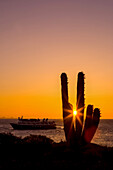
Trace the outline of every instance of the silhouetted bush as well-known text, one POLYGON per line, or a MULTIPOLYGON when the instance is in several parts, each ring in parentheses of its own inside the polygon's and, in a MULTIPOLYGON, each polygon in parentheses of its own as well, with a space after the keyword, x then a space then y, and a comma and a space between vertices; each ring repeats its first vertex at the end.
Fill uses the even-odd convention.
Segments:
POLYGON ((113 148, 109 148, 90 143, 90 144, 83 146, 82 145, 79 149, 70 147, 66 142, 54 143, 54 141, 44 136, 31 135, 24 138, 18 137, 15 136, 10 133, 6 134, 4 133, 0 133, 0 169, 14 169, 18 170, 23 169, 48 169, 46 168, 53 169, 61 168, 70 169, 112 169, 113 165, 112 156, 113 158, 113 148), (13 145, 8 145, 11 144, 13 145))
POLYGON ((8 144, 6 145, 11 144, 31 144, 44 145, 48 145, 48 146, 54 143, 55 142, 51 139, 45 136, 37 135, 33 135, 27 136, 22 139, 21 137, 14 136, 13 134, 9 133, 0 133, 0 144, 8 144))
POLYGON ((22 143, 22 141, 21 137, 17 137, 10 133, 0 133, 0 144, 18 144, 22 143))
POLYGON ((31 144, 44 145, 50 145, 54 143, 55 142, 51 139, 46 137, 47 136, 35 135, 31 135, 26 137, 23 139, 23 144, 31 144))

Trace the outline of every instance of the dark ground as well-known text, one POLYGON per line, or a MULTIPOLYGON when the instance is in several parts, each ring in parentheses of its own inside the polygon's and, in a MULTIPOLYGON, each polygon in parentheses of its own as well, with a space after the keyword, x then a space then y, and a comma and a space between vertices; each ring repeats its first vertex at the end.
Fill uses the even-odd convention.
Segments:
POLYGON ((70 148, 65 142, 55 143, 50 139, 44 136, 38 136, 32 135, 23 139, 14 136, 10 134, 0 134, 0 169, 16 169, 14 170, 23 169, 46 169, 44 168, 53 169, 62 169, 60 168, 69 169, 103 169, 101 170, 107 169, 105 170, 113 169, 113 148, 111 147, 104 147, 94 144, 90 144, 86 146, 82 147, 80 147, 70 148))

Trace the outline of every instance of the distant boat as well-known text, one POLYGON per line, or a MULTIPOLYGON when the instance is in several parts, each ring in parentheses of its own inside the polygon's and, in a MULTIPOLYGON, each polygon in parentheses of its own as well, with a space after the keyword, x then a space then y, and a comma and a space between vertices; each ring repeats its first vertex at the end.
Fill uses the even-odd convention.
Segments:
POLYGON ((20 116, 18 119, 18 123, 10 123, 11 126, 16 130, 31 130, 42 129, 46 129, 44 130, 49 129, 56 129, 56 125, 54 121, 49 121, 47 117, 47 119, 44 118, 41 122, 40 119, 23 119, 23 115, 20 119, 20 116))

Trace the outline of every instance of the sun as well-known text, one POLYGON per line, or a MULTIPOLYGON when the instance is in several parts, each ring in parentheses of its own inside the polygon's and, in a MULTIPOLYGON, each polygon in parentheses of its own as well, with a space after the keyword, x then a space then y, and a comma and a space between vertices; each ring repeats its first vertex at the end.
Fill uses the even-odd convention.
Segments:
POLYGON ((75 109, 73 112, 74 117, 75 116, 77 115, 77 111, 75 109))

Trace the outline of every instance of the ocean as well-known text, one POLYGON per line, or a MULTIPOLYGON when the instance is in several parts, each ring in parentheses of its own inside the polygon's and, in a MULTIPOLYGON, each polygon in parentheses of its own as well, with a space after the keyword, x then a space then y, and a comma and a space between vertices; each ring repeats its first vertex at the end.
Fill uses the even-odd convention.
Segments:
MULTIPOLYGON (((52 139, 56 142, 65 141, 65 136, 63 128, 63 123, 62 119, 50 119, 55 121, 57 126, 56 126, 57 128, 56 129, 44 130, 15 130, 11 127, 10 123, 13 123, 19 121, 16 119, 0 119, 0 133, 11 133, 16 136, 24 138, 25 136, 29 136, 30 134, 37 135, 43 135, 48 137, 52 139)), ((95 143, 104 146, 113 147, 113 119, 101 119, 97 130, 94 136, 92 141, 90 142, 95 143)))

